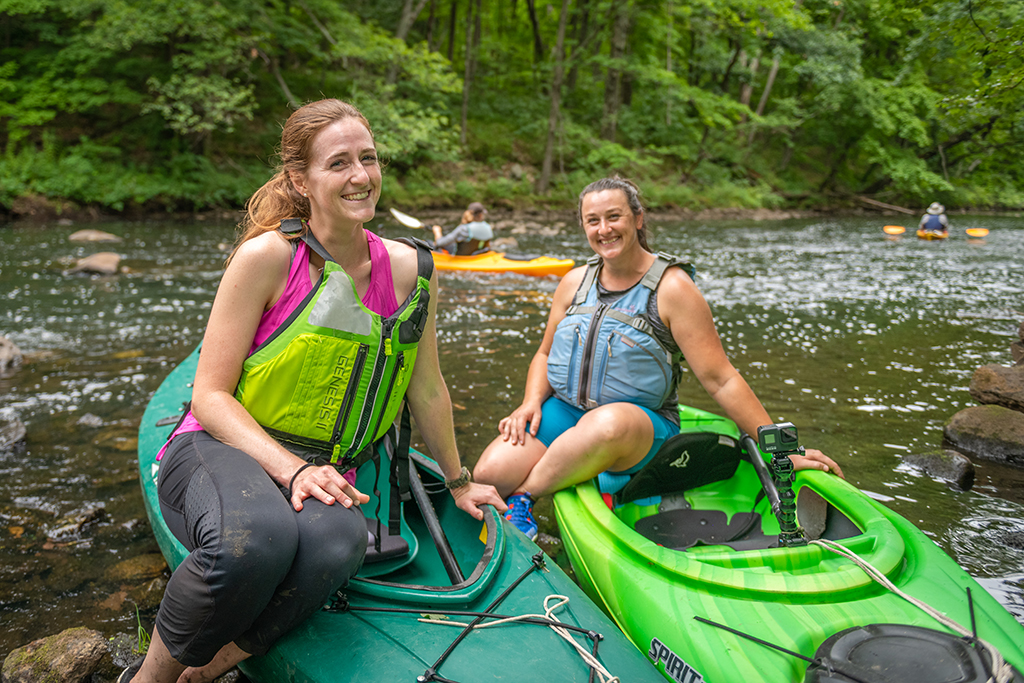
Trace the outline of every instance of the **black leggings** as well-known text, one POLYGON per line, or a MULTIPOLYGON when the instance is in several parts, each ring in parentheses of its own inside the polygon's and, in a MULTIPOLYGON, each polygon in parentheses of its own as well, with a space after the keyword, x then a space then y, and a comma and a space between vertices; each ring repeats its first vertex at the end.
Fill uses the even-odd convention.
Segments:
POLYGON ((171 576, 155 624, 172 657, 184 666, 205 666, 224 645, 233 642, 248 654, 263 655, 281 637, 321 608, 332 593, 358 571, 366 551, 367 533, 363 516, 358 507, 346 508, 339 504, 327 505, 313 498, 305 499, 302 512, 295 512, 281 488, 252 457, 200 431, 174 437, 161 462, 158 483, 160 510, 171 532, 191 552, 171 576))

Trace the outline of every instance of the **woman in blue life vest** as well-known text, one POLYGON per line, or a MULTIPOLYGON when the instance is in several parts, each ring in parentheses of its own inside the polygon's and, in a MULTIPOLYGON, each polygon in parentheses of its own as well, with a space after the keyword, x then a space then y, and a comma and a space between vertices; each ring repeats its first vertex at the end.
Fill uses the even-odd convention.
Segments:
MULTIPOLYGON (((683 263, 649 250, 639 189, 631 182, 617 177, 599 180, 586 187, 579 196, 579 215, 588 243, 597 256, 566 274, 556 289, 543 341, 531 362, 522 404, 499 423, 499 436, 486 448, 473 472, 476 481, 493 484, 510 506, 505 517, 532 539, 538 532, 531 510, 535 499, 607 472, 636 473, 679 428, 676 391, 680 374, 679 363, 683 358, 705 389, 744 432, 755 435, 758 426, 773 423, 759 400, 725 355, 708 306, 683 263)), ((807 448, 806 455, 793 457, 795 469, 814 468, 842 475, 839 465, 819 451, 807 448)))
POLYGON ((358 570, 368 543, 366 522, 358 506, 370 499, 353 486, 354 477, 330 463, 352 463, 385 430, 404 398, 460 509, 482 520, 482 504, 506 509, 493 487, 472 483, 457 454, 449 394, 438 365, 435 319, 437 284, 428 250, 378 237, 362 227, 374 217, 383 179, 370 125, 357 109, 339 100, 321 100, 296 109, 282 129, 280 171, 250 198, 239 241, 228 262, 211 309, 195 378, 191 409, 161 452, 158 491, 164 520, 191 553, 171 575, 145 658, 122 672, 118 682, 211 681, 245 658, 266 653, 278 639, 322 607, 329 595, 358 570))
POLYGON ((919 224, 919 230, 923 230, 928 232, 943 233, 948 232, 948 219, 946 215, 944 206, 938 202, 933 202, 927 209, 919 224))

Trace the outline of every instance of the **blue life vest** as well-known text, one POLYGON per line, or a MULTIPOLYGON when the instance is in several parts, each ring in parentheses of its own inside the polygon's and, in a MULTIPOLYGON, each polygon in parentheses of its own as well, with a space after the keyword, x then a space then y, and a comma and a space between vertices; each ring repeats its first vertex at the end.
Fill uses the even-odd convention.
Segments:
POLYGON ((943 225, 941 220, 940 215, 928 214, 925 218, 924 224, 921 226, 923 230, 935 232, 943 232, 947 230, 946 226, 943 225))
POLYGON ((602 263, 600 257, 589 258, 586 274, 564 318, 556 327, 547 365, 548 380, 557 397, 569 404, 586 409, 617 402, 628 402, 658 411, 670 400, 674 403, 678 375, 674 371, 682 359, 681 354, 669 352, 656 337, 648 313, 648 302, 652 292, 656 292, 664 272, 671 266, 681 265, 692 279, 694 272, 693 267, 661 251, 644 277, 612 304, 599 303, 597 281, 602 263))

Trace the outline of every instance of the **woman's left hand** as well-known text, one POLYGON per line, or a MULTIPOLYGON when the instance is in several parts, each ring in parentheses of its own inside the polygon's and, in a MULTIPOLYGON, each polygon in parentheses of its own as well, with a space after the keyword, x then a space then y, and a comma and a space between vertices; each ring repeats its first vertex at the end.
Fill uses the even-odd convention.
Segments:
POLYGON ((494 486, 471 482, 461 487, 451 490, 452 495, 458 507, 472 516, 479 521, 483 520, 484 513, 479 507, 483 505, 492 505, 500 512, 506 512, 507 506, 501 498, 494 486))
POLYGON ((803 457, 799 455, 790 456, 790 459, 794 466, 794 470, 811 469, 815 469, 827 472, 833 472, 841 478, 845 478, 841 469, 837 463, 822 452, 816 449, 807 448, 803 457))

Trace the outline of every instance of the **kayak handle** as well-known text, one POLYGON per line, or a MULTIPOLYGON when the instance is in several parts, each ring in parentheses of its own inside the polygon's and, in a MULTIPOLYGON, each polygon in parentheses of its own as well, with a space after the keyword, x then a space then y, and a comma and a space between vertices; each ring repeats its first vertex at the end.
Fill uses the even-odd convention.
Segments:
POLYGON ((777 488, 757 445, 753 438, 745 433, 741 435, 741 442, 756 472, 774 515, 778 518, 781 511, 781 502, 777 488))

